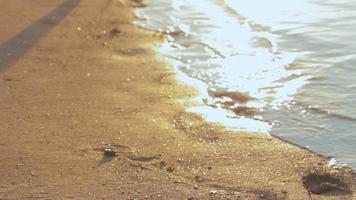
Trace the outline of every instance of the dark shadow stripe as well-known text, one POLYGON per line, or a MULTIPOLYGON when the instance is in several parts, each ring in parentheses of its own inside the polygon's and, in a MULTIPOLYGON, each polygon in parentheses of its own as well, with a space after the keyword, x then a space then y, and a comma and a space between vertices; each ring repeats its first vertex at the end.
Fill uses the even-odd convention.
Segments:
MULTIPOLYGON (((41 18, 31 25, 12 38, 7 41, 0 46, 0 71, 4 70, 16 62, 28 51, 43 37, 56 25, 66 16, 79 4, 80 0, 68 0, 60 5, 47 15, 41 18)), ((11 23, 11 21, 8 22, 11 23)))

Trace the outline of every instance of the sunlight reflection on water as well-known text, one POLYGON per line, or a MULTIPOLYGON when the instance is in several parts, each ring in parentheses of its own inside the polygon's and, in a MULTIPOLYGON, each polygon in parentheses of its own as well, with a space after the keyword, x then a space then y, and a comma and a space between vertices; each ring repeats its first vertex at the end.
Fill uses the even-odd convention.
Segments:
MULTIPOLYGON (((177 68, 193 78, 200 80, 206 84, 210 94, 216 92, 223 95, 211 95, 202 97, 208 102, 217 102, 217 98, 220 103, 213 103, 216 107, 224 108, 236 113, 233 117, 239 129, 256 130, 267 132, 270 128, 260 117, 256 119, 256 115, 267 107, 278 109, 282 105, 289 102, 298 88, 305 84, 310 76, 304 76, 302 71, 289 68, 298 54, 278 51, 274 36, 267 31, 255 30, 249 23, 238 18, 225 7, 219 6, 217 2, 203 0, 193 1, 183 0, 179 1, 175 0, 167 3, 157 3, 157 1, 146 1, 149 9, 138 10, 137 14, 145 21, 137 21, 137 24, 147 28, 164 32, 169 36, 159 52, 167 57, 179 61, 177 68), (250 100, 241 102, 237 99, 231 99, 230 93, 236 93, 250 100), (249 114, 249 118, 244 117, 243 114, 249 114), (254 113, 245 113, 247 110, 254 113), (167 20, 160 20, 162 17, 167 20)), ((232 118, 224 119, 220 118, 216 121, 230 121, 232 118)), ((208 114, 205 116, 216 116, 216 114, 208 114)), ((202 109, 195 109, 201 113, 202 109)), ((205 113, 212 109, 206 109, 205 113)))
POLYGON ((356 97, 356 75, 353 67, 356 62, 356 44, 352 34, 356 29, 356 7, 355 0, 324 1, 316 0, 297 0, 293 1, 273 0, 268 1, 250 0, 239 1, 235 0, 145 0, 146 7, 136 10, 137 19, 135 23, 144 28, 164 33, 167 37, 159 52, 171 63, 178 73, 178 79, 198 88, 202 95, 197 98, 200 104, 189 109, 205 116, 208 121, 220 122, 227 126, 240 130, 270 132, 302 146, 307 146, 313 150, 326 155, 332 155, 356 167, 355 152, 353 147, 356 143, 355 133, 356 127, 356 108, 352 102, 356 97))

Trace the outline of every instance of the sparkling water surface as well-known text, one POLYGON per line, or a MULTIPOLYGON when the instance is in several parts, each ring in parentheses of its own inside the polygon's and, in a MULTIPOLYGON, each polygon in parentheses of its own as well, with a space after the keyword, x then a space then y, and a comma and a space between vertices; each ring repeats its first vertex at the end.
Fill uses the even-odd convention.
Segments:
POLYGON ((356 0, 295 0, 291 1, 277 0, 262 1, 254 0, 143 0, 147 6, 136 10, 137 19, 135 23, 139 26, 166 34, 167 38, 160 51, 182 76, 187 83, 201 89, 202 93, 200 97, 201 105, 190 108, 190 110, 204 115, 208 121, 216 121, 239 130, 267 132, 326 156, 334 156, 339 163, 347 163, 356 169, 356 36, 356 0))

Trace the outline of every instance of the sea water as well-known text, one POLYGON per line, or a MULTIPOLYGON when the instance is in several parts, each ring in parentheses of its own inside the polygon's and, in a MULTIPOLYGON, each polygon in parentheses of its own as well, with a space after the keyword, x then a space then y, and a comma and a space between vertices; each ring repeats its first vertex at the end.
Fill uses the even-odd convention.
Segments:
POLYGON ((356 0, 295 0, 291 1, 279 0, 262 1, 258 0, 144 0, 145 7, 136 9, 136 24, 142 27, 166 34, 166 40, 159 52, 183 75, 188 83, 201 89, 200 104, 189 109, 204 115, 208 121, 220 122, 235 129, 254 132, 256 131, 269 133, 326 156, 335 157, 338 163, 347 163, 356 169, 356 6, 356 0))

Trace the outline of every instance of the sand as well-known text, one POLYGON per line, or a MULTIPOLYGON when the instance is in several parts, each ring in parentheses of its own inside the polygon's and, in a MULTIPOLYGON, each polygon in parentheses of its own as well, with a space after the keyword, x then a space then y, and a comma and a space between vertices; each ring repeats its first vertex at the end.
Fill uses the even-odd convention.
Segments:
POLYGON ((124 1, 104 0, 76 1, 14 0, 2 2, 0 20, 0 43, 0 94, 0 199, 352 199, 351 171, 347 169, 340 170, 325 168, 327 160, 302 149, 263 134, 243 133, 226 130, 218 124, 207 124, 200 116, 185 111, 190 98, 197 94, 191 87, 177 83, 172 68, 157 57, 153 49, 164 39, 162 35, 138 29, 132 23, 133 17, 132 10, 135 4, 124 1), (348 191, 337 190, 321 195, 312 194, 303 187, 302 177, 312 171, 335 174, 345 178, 348 191), (110 146, 117 153, 117 157, 103 157, 103 149, 110 146))

